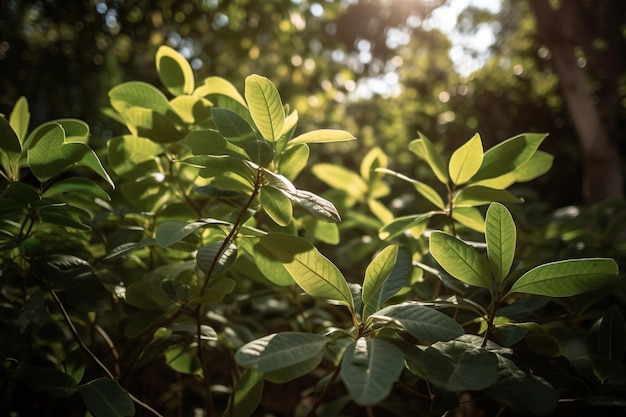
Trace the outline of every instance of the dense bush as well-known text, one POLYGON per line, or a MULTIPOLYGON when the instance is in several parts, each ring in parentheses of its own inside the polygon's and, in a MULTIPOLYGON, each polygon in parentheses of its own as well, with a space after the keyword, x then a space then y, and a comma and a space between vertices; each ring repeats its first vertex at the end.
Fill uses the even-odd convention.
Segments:
MULTIPOLYGON (((602 222, 603 210, 620 208, 609 204, 588 214, 601 223, 592 237, 583 234, 586 224, 557 219, 539 227, 515 204, 524 202, 508 189, 548 172, 553 157, 538 149, 547 135, 523 133, 485 151, 478 133, 446 158, 424 135, 409 145, 439 182, 430 184, 389 168, 389 157, 376 147, 366 154, 358 173, 340 165, 322 163, 312 166, 312 173, 331 188, 322 196, 299 187, 298 175, 307 165, 311 145, 355 139, 348 131, 323 129, 295 135, 298 115, 283 103, 273 83, 256 74, 246 78, 244 95, 223 78, 209 77, 196 87, 190 65, 172 49, 162 46, 156 55, 157 72, 170 98, 151 84, 130 81, 111 89, 109 116, 128 127, 128 134, 110 139, 105 150, 90 149, 88 124, 74 119, 53 120, 29 131, 28 102, 20 98, 8 118, 0 118, 3 178, 0 202, 1 299, 3 402, 16 415, 78 415, 111 416, 144 415, 255 415, 438 415, 457 408, 536 415, 565 414, 591 406, 621 407, 625 388, 624 358, 626 329, 620 307, 625 301, 616 261, 606 257, 606 241, 618 242, 621 220, 602 222), (398 187, 408 191, 393 196, 398 187)), ((612 246, 611 256, 619 257, 624 248, 612 246)))

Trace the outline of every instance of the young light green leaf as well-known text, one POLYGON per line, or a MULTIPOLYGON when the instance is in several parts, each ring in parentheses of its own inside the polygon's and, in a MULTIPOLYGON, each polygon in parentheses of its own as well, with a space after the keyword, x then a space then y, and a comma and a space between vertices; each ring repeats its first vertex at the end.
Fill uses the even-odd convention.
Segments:
POLYGON ((380 239, 386 240, 390 240, 414 228, 421 226, 425 229, 430 218, 436 214, 436 212, 429 212, 424 214, 414 215, 410 215, 399 217, 379 229, 378 235, 380 239))
POLYGON ((435 385, 452 392, 473 391, 479 391, 491 386, 497 381, 498 373, 498 363, 496 355, 486 350, 457 340, 443 342, 438 342, 427 348, 422 356, 423 368, 428 380, 435 385))
POLYGON ((265 186, 260 188, 259 199, 264 210, 273 221, 280 226, 285 227, 291 222, 293 213, 292 210, 292 205, 290 199, 280 190, 271 186, 265 186))
POLYGON ((221 77, 213 76, 205 79, 204 84, 195 89, 192 96, 199 97, 205 97, 213 95, 219 95, 231 98, 232 99, 244 107, 247 107, 246 102, 237 89, 232 83, 221 77))
POLYGON ((151 109, 163 115, 174 113, 165 95, 155 87, 145 82, 132 81, 120 84, 116 86, 109 91, 109 97, 113 108, 123 116, 128 109, 135 108, 151 109))
POLYGON ((280 233, 270 233, 260 238, 259 243, 267 252, 283 263, 288 272, 297 284, 306 292, 312 296, 336 301, 347 306, 352 310, 354 309, 353 300, 349 287, 344 277, 334 264, 326 258, 309 242, 297 236, 280 233))
POLYGON ((530 159, 525 162, 513 171, 513 174, 517 182, 526 182, 534 179, 548 172, 552 167, 554 159, 554 156, 546 152, 537 150, 530 159))
POLYGON ((304 144, 299 144, 292 146, 290 146, 281 153, 278 160, 278 172, 289 179, 294 180, 306 165, 308 160, 310 151, 308 145, 304 144))
POLYGON ((432 308, 427 307, 415 302, 406 302, 404 303, 391 305, 380 310, 374 313, 371 318, 395 323, 416 338, 421 339, 425 339, 431 342, 448 341, 457 338, 464 334, 463 328, 455 321, 446 315, 432 308))
POLYGON ((445 208, 445 204, 439 194, 433 188, 428 185, 424 183, 401 174, 386 168, 378 168, 374 171, 389 174, 408 182, 412 184, 418 193, 419 193, 425 198, 432 203, 439 209, 444 210, 445 208))
POLYGON ((20 164, 20 160, 22 148, 20 139, 7 120, 0 114, 0 164, 10 179, 16 180, 19 178, 20 164))
POLYGON ((467 182, 478 172, 483 160, 483 148, 482 141, 479 134, 477 132, 470 140, 456 150, 451 156, 449 163, 449 171, 452 182, 457 185, 461 185, 467 182))
POLYGON ((236 246, 232 243, 226 246, 226 247, 220 255, 219 252, 223 245, 223 241, 219 241, 202 247, 198 251, 196 257, 198 267, 206 276, 210 271, 214 275, 220 274, 228 270, 236 260, 238 251, 236 246), (211 267, 218 255, 219 253, 219 257, 212 272, 211 267))
POLYGON ((479 170, 472 179, 472 182, 477 182, 486 179, 498 177, 515 170, 531 158, 548 134, 525 133, 511 138, 497 145, 485 152, 482 164, 479 170))
POLYGON ((442 183, 447 184, 450 179, 446 164, 445 164, 444 160, 432 143, 426 136, 419 132, 419 139, 413 142, 409 145, 409 149, 425 160, 437 178, 442 183))
POLYGON ((363 315, 363 320, 383 306, 388 300, 394 296, 405 286, 411 275, 413 268, 411 252, 407 249, 399 247, 394 266, 389 275, 373 294, 369 298, 367 304, 362 307, 363 315))
POLYGON ((184 57, 171 47, 162 44, 158 49, 156 55, 156 67, 159 78, 168 91, 175 96, 186 94, 193 94, 195 84, 193 72, 190 64, 184 57))
POLYGON ((16 102, 13 108, 9 117, 9 123, 13 130, 16 134, 19 141, 23 144, 26 138, 30 121, 30 113, 27 99, 22 95, 16 102))
POLYGON ((78 386, 78 390, 86 406, 94 417, 120 417, 133 416, 135 412, 134 404, 129 394, 121 387, 117 381, 109 378, 99 378, 88 383, 78 386))
POLYGON ((361 406, 373 405, 385 399, 390 393, 394 383, 398 378, 403 368, 404 358, 402 351, 392 344, 383 340, 369 337, 361 337, 347 347, 344 353, 341 365, 340 375, 352 399, 361 406))
POLYGON ((270 372, 279 370, 302 362, 317 356, 332 339, 323 336, 311 333, 291 332, 282 332, 269 335, 246 344, 239 349, 235 354, 235 360, 241 366, 252 368, 260 372, 270 372))
POLYGON ((488 261, 473 248, 460 240, 446 233, 439 231, 434 231, 430 236, 430 252, 437 262, 452 276, 468 284, 480 287, 487 288, 491 288, 491 269, 488 261))
POLYGON ((276 142, 281 138, 285 120, 285 116, 283 107, 279 93, 274 84, 267 78, 256 75, 252 75, 246 78, 245 85, 245 95, 252 118, 256 126, 265 139, 271 142, 276 142))
POLYGON ((343 130, 329 129, 320 129, 305 133, 294 138, 289 142, 290 144, 309 143, 324 143, 346 141, 353 140, 357 140, 352 134, 348 132, 343 130))
POLYGON ((367 191, 368 187, 364 180, 355 172, 339 165, 327 163, 320 163, 313 165, 312 170, 313 174, 319 179, 331 187, 345 192, 349 195, 357 199, 363 199, 367 191))
POLYGON ((380 308, 379 300, 375 295, 380 295, 380 291, 392 272, 398 258, 399 246, 395 245, 391 245, 379 252, 366 269, 363 283, 362 294, 362 301, 364 306, 363 313, 364 321, 368 315, 380 308))
POLYGON ((454 207, 452 218, 457 221, 464 226, 481 233, 485 233, 485 221, 481 212, 477 208, 473 207, 454 207))
POLYGON ((487 252, 492 271, 497 282, 501 283, 508 274, 512 265, 515 253, 516 241, 516 228, 512 216, 506 207, 498 203, 492 203, 489 207, 486 214, 485 235, 487 247, 487 252))
POLYGON ((508 294, 516 292, 556 297, 569 297, 598 289, 615 282, 618 271, 617 263, 613 259, 599 258, 587 258, 559 261, 546 264, 534 268, 522 275, 513 285, 508 294))
POLYGON ((457 207, 475 207, 489 204, 495 201, 517 203, 524 203, 523 199, 516 196, 506 190, 502 190, 481 186, 468 186, 460 191, 454 198, 454 205, 457 207))

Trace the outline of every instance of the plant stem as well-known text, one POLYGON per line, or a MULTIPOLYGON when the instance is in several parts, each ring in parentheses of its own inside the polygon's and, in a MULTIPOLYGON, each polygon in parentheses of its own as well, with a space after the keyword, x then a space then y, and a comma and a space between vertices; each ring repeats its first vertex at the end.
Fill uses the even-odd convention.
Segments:
POLYGON ((336 367, 332 375, 324 389, 316 399, 311 409, 305 417, 314 417, 317 410, 325 397, 334 383, 338 376, 341 368, 341 361, 336 367))
MULTIPOLYGON (((110 379, 117 381, 117 379, 107 367, 89 348, 84 342, 80 336, 61 300, 53 289, 49 285, 43 276, 37 273, 36 275, 40 278, 45 287, 52 296, 66 322, 70 328, 73 335, 80 347, 101 369, 110 379)), ((163 417, 163 416, 147 404, 137 398, 129 392, 126 391, 129 396, 134 402, 148 410, 158 417, 163 417)))

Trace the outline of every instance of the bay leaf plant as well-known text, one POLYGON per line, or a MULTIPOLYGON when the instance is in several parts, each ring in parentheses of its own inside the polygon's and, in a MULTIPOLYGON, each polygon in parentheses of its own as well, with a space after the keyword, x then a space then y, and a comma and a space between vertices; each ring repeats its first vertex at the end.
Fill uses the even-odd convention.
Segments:
MULTIPOLYGON (((369 151, 358 174, 329 164, 313 166, 314 175, 365 204, 374 216, 341 213, 332 201, 299 186, 298 175, 307 165, 311 144, 355 140, 347 131, 326 128, 296 135, 298 114, 285 105, 271 80, 256 74, 246 78, 242 94, 230 81, 212 76, 197 83, 188 61, 165 45, 157 50, 155 64, 163 89, 138 80, 119 84, 109 91, 111 107, 104 111, 128 131, 107 141, 106 149, 92 150, 87 123, 69 118, 44 123, 30 131, 27 99, 19 99, 9 117, 0 117, 2 184, 0 203, 0 240, 2 283, 2 369, 9 374, 7 392, 19 394, 25 388, 39 393, 30 404, 12 402, 9 407, 35 407, 44 403, 97 416, 188 415, 201 411, 204 415, 249 416, 261 410, 265 387, 313 377, 314 401, 303 410, 292 410, 294 415, 339 415, 344 408, 392 407, 396 415, 410 415, 417 408, 446 411, 456 406, 460 393, 480 391, 501 405, 535 415, 547 415, 558 406, 558 390, 519 360, 514 347, 526 338, 548 333, 544 323, 516 320, 508 312, 537 295, 553 299, 611 287, 618 273, 614 260, 599 258, 572 259, 535 266, 516 262, 516 226, 505 204, 522 202, 506 188, 547 172, 552 157, 538 149, 546 135, 519 135, 485 152, 478 134, 445 159, 423 135, 409 147, 426 162, 445 190, 441 196, 433 187, 387 168, 388 157, 377 148, 369 151), (341 269, 315 247, 316 242, 341 244, 341 222, 377 228, 376 246, 360 277, 345 277, 341 269), (404 180, 435 207, 429 212, 396 218, 380 199, 390 195, 386 177, 404 180), (434 275, 454 293, 426 300, 415 295, 414 280, 424 274, 434 275), (482 235, 485 243, 460 238, 466 228, 482 235), (441 230, 428 230, 431 218, 447 219, 441 230), (415 243, 424 238, 429 241, 426 250, 415 243)), ((619 335, 620 314, 612 312, 601 329, 602 340, 610 340, 610 359, 618 363, 619 335)))

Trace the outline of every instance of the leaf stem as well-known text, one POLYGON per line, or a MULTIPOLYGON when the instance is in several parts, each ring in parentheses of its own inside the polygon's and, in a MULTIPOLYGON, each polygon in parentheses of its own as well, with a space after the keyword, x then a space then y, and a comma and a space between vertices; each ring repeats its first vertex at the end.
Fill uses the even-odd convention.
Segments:
POLYGON ((321 404, 326 395, 327 395, 338 376, 341 368, 341 361, 336 367, 332 375, 324 389, 316 399, 312 407, 306 417, 314 417, 317 410, 321 404))

